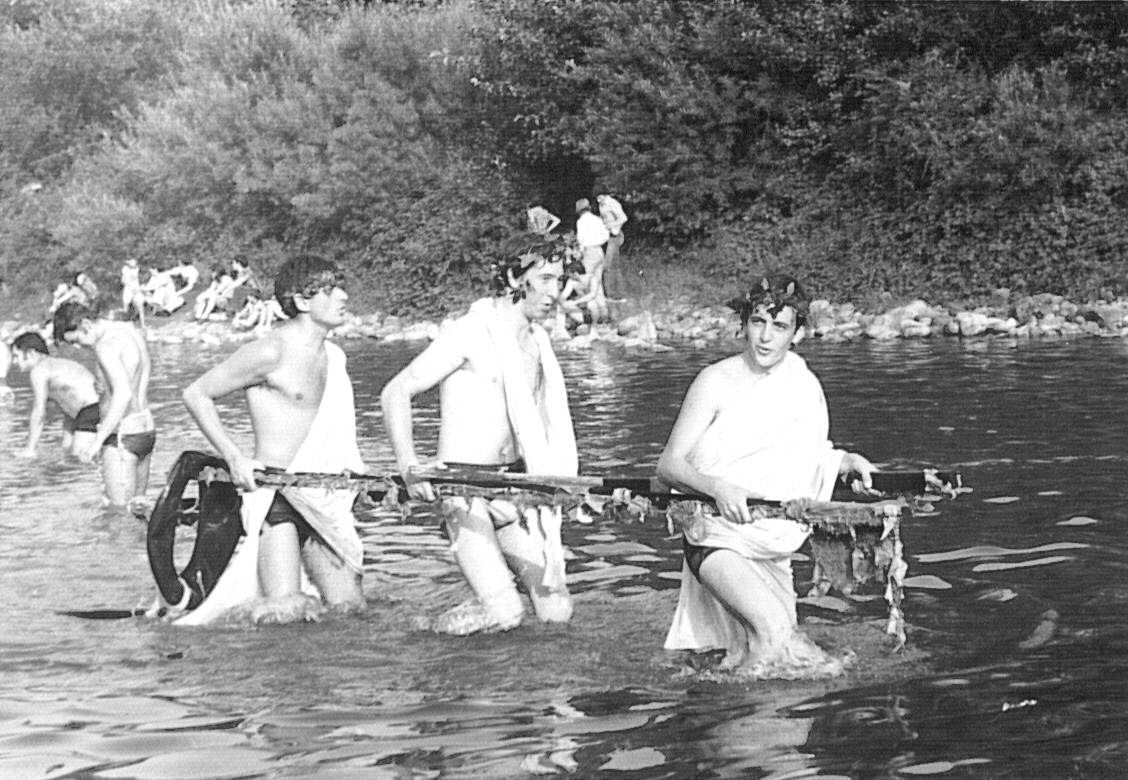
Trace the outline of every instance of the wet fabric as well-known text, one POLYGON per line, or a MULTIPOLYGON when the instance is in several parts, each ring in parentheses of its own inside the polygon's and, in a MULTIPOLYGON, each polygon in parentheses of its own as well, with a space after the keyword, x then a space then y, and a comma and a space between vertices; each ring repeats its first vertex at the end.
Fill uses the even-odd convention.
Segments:
MULTIPOLYGON (((821 386, 800 356, 791 353, 737 400, 727 403, 690 454, 690 460, 704 473, 731 481, 774 501, 803 497, 828 501, 833 490, 842 456, 827 439, 829 422, 821 386)), ((697 651, 726 649, 726 665, 737 665, 753 658, 763 663, 794 656, 812 658, 809 641, 798 632, 790 557, 805 541, 810 531, 804 525, 785 518, 762 518, 748 524, 733 524, 703 507, 683 528, 684 538, 691 546, 729 550, 741 555, 750 565, 758 593, 762 593, 769 627, 765 636, 758 636, 706 588, 687 562, 683 563, 678 605, 664 647, 697 651)), ((695 556, 697 568, 706 556, 695 556)))
POLYGON ((118 448, 129 452, 139 460, 143 459, 151 454, 155 447, 156 437, 156 431, 147 431, 149 432, 126 434, 127 433, 117 434, 112 433, 104 440, 103 447, 118 448))
POLYGON ((100 420, 100 405, 96 402, 83 407, 73 418, 67 416, 66 423, 68 430, 75 432, 85 432, 96 433, 100 420))
MULTIPOLYGON (((232 609, 249 605, 262 596, 258 573, 259 534, 276 494, 280 493, 318 535, 318 540, 355 575, 363 572, 363 549, 351 510, 357 491, 327 488, 261 488, 243 495, 242 520, 246 537, 208 598, 196 609, 175 621, 182 625, 201 625, 216 621, 232 609)), ((304 441, 287 469, 294 472, 363 473, 364 465, 357 447, 353 390, 346 370, 344 353, 336 344, 326 343, 328 362, 325 389, 317 412, 304 441)))

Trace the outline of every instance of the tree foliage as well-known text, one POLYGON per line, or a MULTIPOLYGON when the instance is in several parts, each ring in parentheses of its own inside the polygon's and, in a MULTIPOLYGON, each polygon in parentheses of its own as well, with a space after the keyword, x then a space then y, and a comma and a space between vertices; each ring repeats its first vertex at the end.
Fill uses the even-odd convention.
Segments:
POLYGON ((1098 295, 1114 288, 1128 239, 1125 105, 1128 95, 1128 5, 1064 3, 889 3, 704 0, 460 0, 388 3, 309 0, 205 0, 187 5, 140 0, 14 0, 0 8, 0 257, 5 275, 39 283, 45 275, 84 266, 112 277, 126 252, 160 266, 186 256, 206 265, 242 254, 267 271, 298 248, 336 257, 359 276, 381 306, 432 309, 470 295, 498 243, 519 224, 523 203, 535 199, 565 217, 575 199, 608 190, 628 207, 633 255, 666 259, 727 280, 757 268, 787 265, 805 274, 827 295, 912 294, 975 296, 994 287, 1098 295))

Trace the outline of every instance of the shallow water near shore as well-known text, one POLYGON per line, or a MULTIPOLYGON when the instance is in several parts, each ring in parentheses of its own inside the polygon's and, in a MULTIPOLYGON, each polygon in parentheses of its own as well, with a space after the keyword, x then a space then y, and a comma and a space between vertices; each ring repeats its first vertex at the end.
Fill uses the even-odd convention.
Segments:
MULTIPOLYGON (((680 550, 661 523, 565 526, 576 618, 567 627, 526 624, 509 633, 456 638, 416 630, 416 617, 436 614, 467 596, 432 518, 418 512, 407 522, 380 509, 362 516, 369 612, 359 618, 330 617, 318 624, 186 630, 139 619, 85 620, 58 615, 58 610, 144 607, 154 594, 140 521, 102 510, 96 472, 53 454, 58 418, 50 415, 39 461, 9 460, 0 481, 0 596, 8 606, 0 645, 0 777, 519 777, 541 775, 668 777, 940 776, 995 777, 1115 776, 1128 770, 1128 502, 1124 490, 1128 442, 1120 408, 1128 390, 1128 345, 1117 338, 1071 342, 929 341, 835 344, 805 341, 800 350, 825 383, 835 441, 888 466, 957 465, 974 492, 904 522, 909 650, 889 657, 882 631, 883 602, 841 601, 847 611, 800 606, 808 631, 826 644, 856 651, 859 663, 846 677, 832 681, 764 682, 690 673, 660 648, 676 601, 680 550)), ((705 364, 740 347, 735 343, 657 353, 604 346, 560 353, 572 398, 584 472, 650 474, 690 379, 705 364)), ((179 401, 179 388, 231 348, 154 344, 153 401, 160 430, 151 496, 179 451, 205 446, 179 401)), ((378 410, 378 390, 420 347, 346 341, 356 393, 362 452, 375 471, 391 467, 378 410)), ((16 379, 17 403, 0 411, 0 448, 22 445, 31 393, 16 379)), ((417 414, 421 450, 434 449, 437 395, 430 394, 417 414)), ((224 406, 233 428, 250 438, 239 401, 224 406)), ((796 562, 800 590, 810 564, 796 562)))

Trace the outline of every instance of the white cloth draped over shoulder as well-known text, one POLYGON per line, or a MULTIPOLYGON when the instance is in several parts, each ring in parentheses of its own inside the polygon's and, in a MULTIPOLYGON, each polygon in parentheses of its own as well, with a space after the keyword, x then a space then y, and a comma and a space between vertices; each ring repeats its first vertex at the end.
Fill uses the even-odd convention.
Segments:
MULTIPOLYGON (((829 500, 844 453, 834 449, 828 438, 829 420, 821 385, 802 358, 792 352, 739 398, 728 398, 689 456, 697 470, 742 486, 770 500, 785 500, 802 497, 829 500)), ((693 544, 731 550, 752 561, 765 596, 773 601, 767 613, 778 617, 767 636, 756 637, 761 654, 775 652, 786 655, 797 625, 790 556, 803 544, 809 533, 805 526, 784 518, 764 518, 750 524, 735 524, 709 513, 684 529, 687 540, 693 544)), ((749 653, 754 641, 747 627, 699 582, 684 562, 678 606, 664 646, 668 649, 708 650, 722 648, 726 650, 726 666, 739 664, 749 653)))
MULTIPOLYGON (((482 299, 473 303, 462 327, 479 323, 494 346, 500 372, 509 422, 529 474, 575 476, 578 472, 578 457, 574 431, 563 376, 546 331, 537 323, 530 324, 532 336, 537 346, 542 374, 539 398, 535 397, 522 368, 521 351, 511 327, 500 318, 496 299, 482 299)), ((530 528, 536 528, 545 540, 545 564, 544 587, 551 589, 564 588, 564 554, 561 539, 562 518, 558 507, 547 505, 535 509, 526 509, 524 519, 530 528)), ((502 502, 491 510, 503 515, 511 512, 512 503, 502 502)))
MULTIPOLYGON (((328 357, 326 382, 321 402, 304 440, 288 467, 291 472, 364 472, 364 465, 357 446, 353 389, 346 370, 345 353, 336 345, 326 341, 328 357)), ((259 536, 265 516, 277 492, 270 488, 260 488, 242 496, 242 520, 246 535, 213 590, 199 607, 174 621, 178 625, 202 625, 215 621, 234 608, 245 606, 263 596, 258 575, 259 536)), ((363 549, 352 512, 356 491, 318 488, 283 488, 281 493, 318 533, 330 549, 355 573, 363 573, 363 549)))

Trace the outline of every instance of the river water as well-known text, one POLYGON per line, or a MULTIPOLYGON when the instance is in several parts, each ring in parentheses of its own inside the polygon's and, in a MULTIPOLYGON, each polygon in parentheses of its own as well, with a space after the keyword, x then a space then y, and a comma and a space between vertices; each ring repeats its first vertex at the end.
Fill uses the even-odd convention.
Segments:
MULTIPOLYGON (((975 491, 906 521, 908 651, 891 658, 880 642, 881 602, 844 602, 847 612, 800 606, 810 631, 858 651, 858 666, 848 677, 830 682, 762 682, 690 675, 660 648, 676 601, 680 551, 661 523, 571 525, 564 529, 577 614, 567 627, 527 624, 509 633, 456 639, 418 630, 416 617, 435 614, 467 596, 432 519, 421 513, 403 521, 380 510, 363 515, 368 613, 309 625, 183 629, 141 619, 87 620, 59 615, 59 610, 142 607, 153 595, 141 522, 102 511, 96 472, 52 453, 58 418, 50 418, 39 461, 7 460, 0 482, 0 595, 6 608, 0 640, 0 777, 256 777, 403 778, 559 775, 625 777, 1022 777, 1121 776, 1128 772, 1128 505, 1124 490, 1128 443, 1121 408, 1128 391, 1128 345, 1118 339, 1036 343, 934 341, 803 345, 801 351, 825 383, 836 443, 888 466, 955 465, 975 491)), ((585 473, 650 474, 689 381, 704 364, 740 348, 734 343, 654 354, 604 346, 560 354, 571 394, 585 473)), ((160 430, 151 495, 180 450, 205 447, 179 401, 179 388, 230 349, 156 344, 152 396, 160 430)), ((378 410, 378 390, 418 347, 348 342, 363 454, 376 471, 392 465, 378 410)), ((18 378, 16 405, 0 411, 0 451, 22 444, 31 394, 18 378)), ((421 449, 434 448, 437 398, 429 395, 418 413, 421 449)), ((233 428, 250 435, 235 400, 223 408, 233 428)), ((799 588, 810 564, 797 562, 799 588)))

